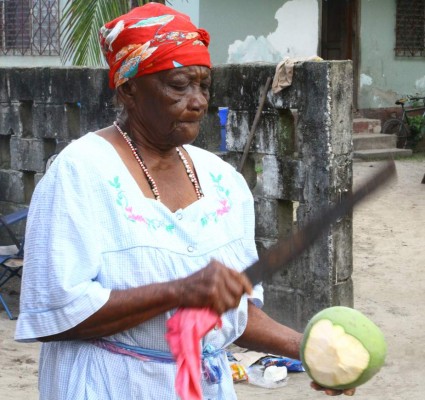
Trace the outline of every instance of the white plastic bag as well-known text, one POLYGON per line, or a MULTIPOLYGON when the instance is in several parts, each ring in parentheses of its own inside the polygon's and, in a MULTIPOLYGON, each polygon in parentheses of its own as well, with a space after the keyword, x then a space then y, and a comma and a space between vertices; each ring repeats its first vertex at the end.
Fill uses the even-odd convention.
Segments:
POLYGON ((290 379, 287 375, 287 368, 284 366, 276 367, 278 366, 271 366, 267 367, 267 372, 265 367, 258 364, 254 364, 248 368, 248 382, 253 385, 265 388, 271 389, 286 386, 287 382, 290 379))

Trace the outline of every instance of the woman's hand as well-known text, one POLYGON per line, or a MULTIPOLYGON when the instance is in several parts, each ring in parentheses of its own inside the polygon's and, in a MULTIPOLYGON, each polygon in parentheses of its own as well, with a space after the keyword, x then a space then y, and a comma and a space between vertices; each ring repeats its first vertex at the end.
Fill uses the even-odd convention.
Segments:
POLYGON ((324 391, 324 393, 330 396, 335 396, 343 394, 349 396, 353 396, 355 393, 355 388, 348 389, 342 390, 337 390, 333 389, 325 388, 314 382, 311 382, 311 387, 316 390, 319 391, 324 391))
POLYGON ((176 307, 209 307, 220 315, 229 309, 237 307, 243 294, 251 292, 252 288, 246 276, 213 260, 204 268, 196 273, 185 278, 169 282, 158 283, 122 290, 113 290, 107 303, 91 316, 69 330, 55 335, 39 338, 43 342, 62 340, 83 340, 107 336, 129 329, 176 307))
MULTIPOLYGON (((260 352, 275 354, 279 354, 296 359, 300 359, 300 348, 302 341, 302 334, 273 320, 249 301, 248 306, 248 324, 242 336, 235 341, 238 346, 260 352)), ((349 396, 354 395, 356 389, 354 388, 343 390, 337 390, 325 388, 315 382, 311 382, 311 387, 316 390, 321 391, 330 396, 335 396, 343 394, 349 396)))
POLYGON ((245 275, 227 267, 223 264, 213 259, 205 268, 177 282, 180 293, 180 298, 179 305, 182 307, 208 307, 215 311, 220 315, 226 311, 235 308, 239 305, 241 297, 245 293, 251 293, 252 287, 248 279, 245 275))

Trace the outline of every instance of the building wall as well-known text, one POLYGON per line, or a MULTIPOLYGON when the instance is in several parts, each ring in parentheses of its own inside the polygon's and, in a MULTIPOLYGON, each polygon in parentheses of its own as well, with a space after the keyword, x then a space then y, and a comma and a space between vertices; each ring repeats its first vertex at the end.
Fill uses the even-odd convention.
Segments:
MULTIPOLYGON (((211 33, 211 43, 210 47, 213 64, 254 62, 258 61, 277 62, 285 57, 307 57, 317 54, 320 40, 320 8, 321 0, 273 0, 266 3, 254 1, 233 1, 217 0, 213 2, 200 0, 199 23, 211 33)), ((394 53, 395 35, 396 0, 360 0, 360 36, 359 45, 360 61, 358 73, 358 109, 363 110, 393 108, 396 99, 408 94, 416 94, 425 95, 425 59, 416 57, 396 57, 394 53)))
POLYGON ((62 65, 61 60, 59 56, 8 56, 0 55, 0 67, 23 67, 27 66, 36 67, 49 66, 53 67, 56 66, 58 67, 62 65))
MULTIPOLYGON (((230 2, 226 0, 170 0, 171 6, 189 15, 195 24, 208 30, 211 35, 210 48, 213 64, 254 62, 258 61, 277 62, 286 57, 307 57, 317 54, 320 40, 320 8, 321 0, 269 0, 265 3, 251 0, 235 0, 230 2)), ((425 94, 425 59, 412 57, 394 57, 396 0, 360 0, 360 51, 358 106, 360 110, 386 108, 393 107, 396 99, 407 94, 425 94)), ((0 56, 0 67, 33 66, 61 66, 60 56, 0 56)), ((62 7, 66 0, 61 0, 62 7)))
POLYGON ((395 42, 396 0, 361 0, 360 48, 359 95, 359 108, 363 109, 393 107, 397 98, 407 94, 414 94, 419 93, 425 96, 425 59, 416 57, 396 57, 394 52, 395 42))
POLYGON ((199 14, 200 0, 168 0, 170 1, 166 4, 179 11, 188 15, 193 23, 197 26, 199 26, 199 14))
POLYGON ((221 0, 213 1, 200 1, 200 12, 199 25, 210 32, 211 36, 210 49, 214 65, 229 62, 235 63, 260 61, 277 62, 286 57, 312 56, 317 54, 319 9, 317 0, 270 0, 266 2, 237 0, 233 1, 221 0), (229 49, 233 57, 229 60, 229 49))
MULTIPOLYGON (((192 0, 170 0, 169 5, 174 8, 189 15, 195 25, 202 27, 208 30, 211 36, 210 50, 213 64, 254 62, 258 61, 269 62, 277 62, 286 57, 306 57, 316 55, 319 41, 319 0, 269 0, 265 2, 236 0, 231 2, 223 0, 210 1, 192 0)), ((62 66, 60 56, 0 56, 0 67, 55 66, 62 66)), ((66 0, 59 0, 63 9, 66 0)))

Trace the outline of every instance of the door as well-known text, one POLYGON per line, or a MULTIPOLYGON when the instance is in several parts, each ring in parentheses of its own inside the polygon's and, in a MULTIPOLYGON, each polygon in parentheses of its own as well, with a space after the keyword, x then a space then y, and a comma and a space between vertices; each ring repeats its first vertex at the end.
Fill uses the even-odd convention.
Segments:
POLYGON ((356 110, 357 106, 358 76, 358 42, 359 22, 358 18, 359 12, 359 0, 322 0, 321 46, 320 53, 322 58, 328 60, 352 60, 353 64, 353 75, 354 79, 353 94, 353 105, 356 110))

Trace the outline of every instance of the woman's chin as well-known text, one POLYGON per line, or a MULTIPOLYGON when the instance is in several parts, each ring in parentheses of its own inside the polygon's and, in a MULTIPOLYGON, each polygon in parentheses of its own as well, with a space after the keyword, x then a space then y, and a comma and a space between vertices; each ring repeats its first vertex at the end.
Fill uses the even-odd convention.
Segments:
POLYGON ((183 127, 182 126, 176 129, 172 134, 173 140, 171 141, 177 145, 191 144, 195 141, 199 134, 200 129, 199 128, 199 122, 198 124, 195 128, 194 124, 191 126, 185 126, 185 129, 179 129, 183 127))

